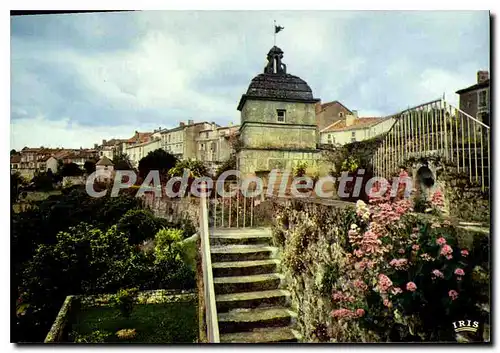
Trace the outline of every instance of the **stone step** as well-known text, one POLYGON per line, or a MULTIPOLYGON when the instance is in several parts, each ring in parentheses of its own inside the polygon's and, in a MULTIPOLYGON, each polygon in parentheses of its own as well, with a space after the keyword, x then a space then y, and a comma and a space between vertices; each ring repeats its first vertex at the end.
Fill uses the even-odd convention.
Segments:
POLYGON ((228 245, 224 246, 211 246, 211 256, 212 262, 238 261, 242 261, 261 260, 273 258, 276 253, 277 253, 278 249, 274 247, 262 245, 228 245))
POLYGON ((244 245, 263 244, 267 245, 271 244, 272 240, 272 235, 268 232, 234 232, 220 232, 210 235, 210 241, 211 245, 228 245, 237 244, 244 245))
POLYGON ((248 331, 258 328, 269 327, 281 327, 291 325, 297 316, 294 312, 284 307, 269 307, 267 308, 245 309, 235 309, 225 313, 219 313, 218 315, 219 329, 220 333, 230 333, 248 331))
POLYGON ((271 228, 267 227, 260 227, 234 228, 236 227, 228 228, 224 228, 218 227, 210 229, 210 236, 217 235, 233 235, 235 234, 243 236, 262 235, 266 235, 271 236, 272 234, 271 228))
POLYGON ((292 342, 297 342, 299 339, 299 334, 290 327, 276 327, 272 328, 260 328, 252 330, 247 332, 227 333, 220 335, 220 343, 269 343, 292 342))
POLYGON ((223 262, 213 263, 212 266, 214 278, 215 277, 244 276, 260 274, 271 273, 275 272, 278 264, 279 265, 280 261, 276 259, 268 259, 266 260, 240 261, 223 262))
POLYGON ((236 293, 216 295, 217 312, 220 313, 239 308, 254 308, 272 306, 284 306, 290 301, 290 293, 288 290, 278 289, 273 290, 236 293))
POLYGON ((245 276, 215 277, 214 280, 214 288, 216 294, 222 294, 246 292, 259 291, 278 289, 282 280, 285 279, 283 275, 275 273, 264 274, 245 276))

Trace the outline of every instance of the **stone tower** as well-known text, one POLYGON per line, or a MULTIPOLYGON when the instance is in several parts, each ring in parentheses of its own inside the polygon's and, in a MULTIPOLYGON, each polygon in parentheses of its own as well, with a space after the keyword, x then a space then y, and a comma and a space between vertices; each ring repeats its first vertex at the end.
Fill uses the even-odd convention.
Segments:
POLYGON ((315 104, 320 100, 313 97, 312 91, 308 84, 300 78, 287 73, 286 66, 282 61, 283 57, 283 51, 274 45, 267 55, 268 62, 263 73, 253 78, 246 93, 242 95, 237 109, 241 112, 241 125, 240 129, 241 149, 238 155, 238 168, 243 175, 250 175, 261 172, 267 172, 273 169, 291 169, 300 161, 306 161, 311 168, 318 163, 319 153, 317 149, 317 135, 315 111, 315 104))

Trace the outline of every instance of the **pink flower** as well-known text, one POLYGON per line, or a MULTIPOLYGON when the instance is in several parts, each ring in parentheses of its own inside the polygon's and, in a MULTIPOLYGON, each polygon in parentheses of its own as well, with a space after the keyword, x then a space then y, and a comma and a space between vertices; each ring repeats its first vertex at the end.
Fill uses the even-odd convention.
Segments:
POLYGON ((413 282, 408 282, 406 286, 406 289, 412 292, 414 292, 417 288, 416 284, 413 282))
POLYGON ((363 251, 359 249, 355 249, 357 250, 354 250, 354 255, 358 257, 362 257, 363 255, 363 251))
POLYGON ((434 260, 428 253, 424 253, 419 256, 425 261, 430 261, 434 260))
POLYGON ((399 270, 405 269, 408 263, 408 260, 403 258, 401 259, 393 259, 389 264, 399 270))
POLYGON ((444 200, 442 192, 439 190, 437 190, 433 195, 431 201, 432 204, 437 207, 443 207, 444 205, 444 200))
POLYGON ((465 274, 463 269, 459 268, 458 268, 453 272, 458 276, 464 276, 465 274))
POLYGON ((385 292, 391 287, 393 283, 392 282, 387 276, 383 274, 379 274, 378 282, 378 286, 380 290, 380 292, 384 293, 385 292))
POLYGON ((448 293, 449 297, 453 300, 457 299, 458 295, 458 291, 457 293, 455 290, 450 290, 448 293))
POLYGON ((412 247, 412 248, 414 251, 418 251, 420 248, 418 244, 414 244, 412 247))
POLYGON ((360 317, 364 316, 365 312, 365 310, 361 308, 359 308, 356 310, 356 314, 359 318, 360 317))
POLYGON ((345 294, 341 292, 334 292, 332 296, 334 301, 352 302, 356 299, 354 297, 347 294, 345 294))
POLYGON ((397 287, 394 287, 391 291, 393 295, 395 295, 399 294, 403 292, 401 288, 397 287))
POLYGON ((446 244, 441 249, 440 254, 447 257, 447 259, 449 255, 451 258, 451 255, 453 251, 451 247, 452 246, 450 246, 446 244))
POLYGON ((446 239, 443 237, 441 237, 437 239, 436 242, 439 245, 445 245, 446 243, 446 239))
POLYGON ((432 271, 432 274, 437 278, 444 278, 444 274, 440 271, 437 269, 436 269, 432 271))
POLYGON ((462 251, 461 249, 461 254, 463 257, 467 257, 469 254, 468 250, 464 249, 462 251))
POLYGON ((383 304, 385 306, 389 308, 393 307, 392 306, 392 302, 387 299, 384 299, 383 304))
POLYGON ((451 255, 446 255, 446 257, 445 255, 446 259, 450 260, 454 257, 451 255))
POLYGON ((352 311, 347 309, 341 308, 342 309, 338 309, 331 312, 331 316, 335 318, 339 318, 341 319, 343 318, 348 319, 353 318, 357 315, 352 311))
POLYGON ((355 280, 353 283, 356 288, 363 290, 367 290, 368 288, 368 287, 364 281, 357 279, 359 280, 355 280))
POLYGON ((399 254, 404 254, 405 252, 406 251, 402 248, 401 247, 398 251, 399 254))

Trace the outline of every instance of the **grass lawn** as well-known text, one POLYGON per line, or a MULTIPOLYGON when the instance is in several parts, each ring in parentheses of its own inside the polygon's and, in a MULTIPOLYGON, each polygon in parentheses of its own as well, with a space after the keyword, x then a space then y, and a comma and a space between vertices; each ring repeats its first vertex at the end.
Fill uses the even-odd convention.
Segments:
POLYGON ((26 204, 31 201, 40 201, 44 200, 53 195, 60 195, 63 193, 59 190, 53 190, 51 191, 42 192, 40 191, 31 191, 27 192, 26 198, 17 203, 13 205, 14 213, 18 213, 22 211, 22 205, 20 204, 26 204))
POLYGON ((112 307, 95 307, 84 309, 80 312, 72 326, 72 331, 82 335, 87 335, 97 330, 110 332, 112 335, 106 339, 106 342, 137 343, 191 343, 196 342, 198 333, 197 312, 196 303, 190 302, 180 302, 176 303, 152 304, 142 304, 135 305, 131 317, 127 319, 120 315, 119 310, 112 307), (116 332, 122 329, 136 329, 137 335, 132 339, 127 340, 116 337, 116 332))

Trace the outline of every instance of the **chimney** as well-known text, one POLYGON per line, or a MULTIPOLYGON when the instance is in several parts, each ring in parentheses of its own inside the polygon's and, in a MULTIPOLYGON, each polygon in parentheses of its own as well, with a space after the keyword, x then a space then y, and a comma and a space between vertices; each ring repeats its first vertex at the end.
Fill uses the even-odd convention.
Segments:
POLYGON ((98 144, 95 143, 94 145, 94 149, 97 149, 98 148, 98 144))
POLYGON ((345 118, 346 124, 346 126, 349 126, 353 125, 356 118, 353 111, 353 114, 346 114, 345 118))
POLYGON ((356 110, 352 110, 352 113, 357 120, 358 117, 358 111, 356 110))
POLYGON ((106 141, 104 138, 102 141, 102 145, 103 145, 107 142, 106 141))
POLYGON ((320 100, 319 103, 318 101, 315 105, 315 113, 317 114, 321 113, 322 109, 322 105, 320 100))
POLYGON ((487 71, 478 71, 477 74, 477 84, 482 83, 488 80, 489 78, 489 72, 487 71))
POLYGON ((194 124, 194 120, 188 120, 188 125, 193 125, 194 124))

